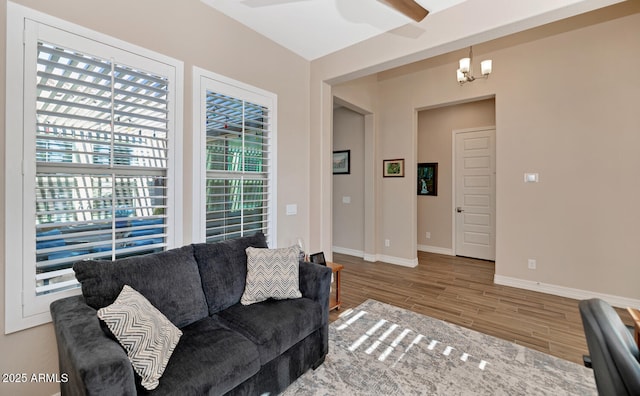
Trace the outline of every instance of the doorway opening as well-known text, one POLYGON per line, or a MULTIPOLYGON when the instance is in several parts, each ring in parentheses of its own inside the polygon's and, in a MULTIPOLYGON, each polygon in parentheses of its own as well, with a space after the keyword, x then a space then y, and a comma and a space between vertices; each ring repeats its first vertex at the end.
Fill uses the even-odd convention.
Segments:
MULTIPOLYGON (((470 257, 495 260, 495 192, 491 198, 468 195, 467 202, 458 202, 456 198, 457 191, 456 170, 464 165, 456 165, 456 132, 469 132, 488 129, 494 129, 492 173, 493 187, 495 187, 495 117, 495 96, 461 103, 450 104, 418 110, 417 163, 437 164, 437 195, 420 195, 418 190, 417 205, 417 248, 421 251, 450 255, 464 255, 470 257), (477 257, 475 252, 459 251, 458 241, 461 237, 458 231, 459 225, 455 219, 459 218, 466 220, 468 224, 488 220, 493 227, 493 232, 490 236, 484 235, 476 229, 468 228, 466 236, 468 246, 481 242, 489 245, 494 256, 477 257), (491 219, 476 213, 473 210, 467 210, 465 205, 470 204, 474 207, 488 200, 494 211, 491 219)), ((485 160, 470 156, 467 160, 468 166, 479 166, 485 160)), ((472 179, 470 176, 467 181, 471 183, 480 183, 480 178, 472 179)))
POLYGON ((335 162, 332 179, 332 252, 340 253, 362 258, 366 261, 375 261, 374 239, 375 227, 374 207, 375 203, 374 189, 373 160, 374 151, 373 146, 373 114, 334 96, 332 148, 335 162))

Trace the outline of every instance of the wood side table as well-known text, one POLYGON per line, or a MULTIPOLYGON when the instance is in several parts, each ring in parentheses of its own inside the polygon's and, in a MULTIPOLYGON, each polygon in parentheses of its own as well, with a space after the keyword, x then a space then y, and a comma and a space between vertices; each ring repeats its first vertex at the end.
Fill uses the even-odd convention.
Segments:
POLYGON ((640 347, 640 311, 636 309, 627 307, 627 310, 634 322, 634 341, 635 339, 637 345, 640 347))
POLYGON ((330 295, 329 309, 330 311, 334 309, 340 309, 341 305, 340 292, 340 272, 344 267, 343 265, 330 262, 326 262, 327 266, 332 269, 332 271, 335 275, 335 297, 330 295))

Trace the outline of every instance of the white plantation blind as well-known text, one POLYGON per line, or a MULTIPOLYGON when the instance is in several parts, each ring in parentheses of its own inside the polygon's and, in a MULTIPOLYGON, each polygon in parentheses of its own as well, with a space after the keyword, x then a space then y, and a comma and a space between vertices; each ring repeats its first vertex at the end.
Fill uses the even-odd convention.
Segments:
POLYGON ((254 103, 243 99, 208 90, 205 95, 206 133, 206 159, 205 163, 206 175, 206 242, 212 242, 254 234, 257 230, 268 236, 272 200, 270 171, 271 165, 271 110, 268 106, 254 103))
POLYGON ((167 205, 168 113, 169 84, 167 77, 151 73, 113 61, 42 41, 37 42, 36 154, 35 213, 36 250, 36 294, 41 295, 77 286, 71 266, 76 261, 84 259, 113 259, 163 250, 167 244, 167 205))
POLYGON ((182 242, 182 200, 181 187, 182 159, 181 146, 183 62, 10 2, 7 5, 6 78, 6 117, 4 186, 5 196, 4 218, 5 252, 5 334, 51 321, 49 305, 57 299, 80 294, 72 268, 74 262, 85 259, 106 260, 164 250, 182 242))

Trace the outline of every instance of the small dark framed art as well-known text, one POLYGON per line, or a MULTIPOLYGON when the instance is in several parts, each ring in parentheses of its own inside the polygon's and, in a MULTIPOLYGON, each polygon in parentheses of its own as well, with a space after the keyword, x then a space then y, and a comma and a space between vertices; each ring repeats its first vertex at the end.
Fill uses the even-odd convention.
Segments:
POLYGON ((437 196, 437 183, 438 163, 419 163, 417 171, 417 195, 426 195, 437 196))
POLYGON ((404 177, 405 173, 404 166, 404 159, 393 159, 391 160, 383 160, 383 177, 404 177))
POLYGON ((333 174, 350 174, 350 150, 342 150, 340 151, 333 151, 333 174))
POLYGON ((326 260, 323 252, 318 252, 320 253, 315 253, 310 255, 309 258, 310 262, 313 263, 322 265, 326 266, 326 260))

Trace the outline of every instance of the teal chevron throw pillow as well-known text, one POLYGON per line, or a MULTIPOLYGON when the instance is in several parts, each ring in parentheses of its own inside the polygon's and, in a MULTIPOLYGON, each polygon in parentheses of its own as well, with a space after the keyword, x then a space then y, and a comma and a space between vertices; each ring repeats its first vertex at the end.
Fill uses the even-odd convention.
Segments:
POLYGON ((293 246, 288 248, 272 249, 256 248, 250 247, 246 249, 247 257, 247 275, 245 289, 241 299, 242 305, 248 305, 266 300, 270 298, 279 299, 292 299, 302 297, 299 287, 299 247, 293 246))
POLYGON ((156 388, 171 356, 182 335, 181 331, 174 325, 142 295, 126 284, 114 303, 98 310, 97 315, 108 327, 126 351, 135 371, 142 377, 142 386, 149 391, 156 388))

